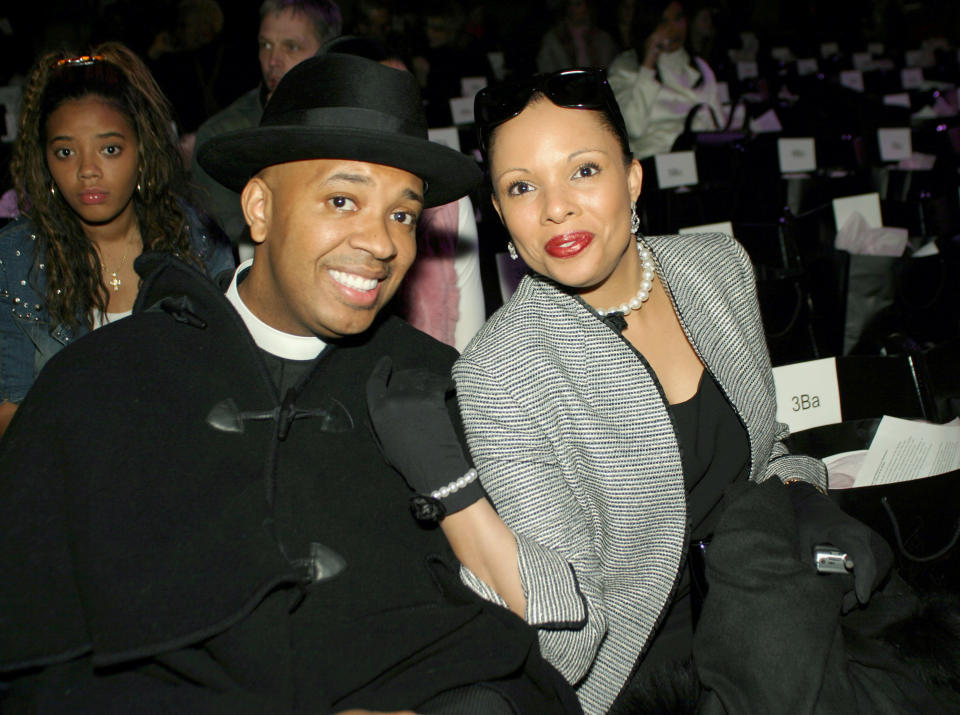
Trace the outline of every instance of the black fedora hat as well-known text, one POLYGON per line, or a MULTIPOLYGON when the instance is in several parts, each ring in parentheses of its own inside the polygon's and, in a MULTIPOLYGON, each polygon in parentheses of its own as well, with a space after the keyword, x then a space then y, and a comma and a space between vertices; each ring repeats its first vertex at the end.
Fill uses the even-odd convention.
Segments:
POLYGON ((420 92, 413 75, 358 56, 330 53, 305 60, 291 69, 279 83, 267 105, 258 127, 219 135, 202 144, 196 157, 203 169, 224 186, 239 192, 253 175, 267 166, 309 159, 345 159, 380 164, 406 170, 425 181, 425 206, 435 206, 453 201, 469 192, 480 180, 481 174, 473 159, 428 139, 420 92))

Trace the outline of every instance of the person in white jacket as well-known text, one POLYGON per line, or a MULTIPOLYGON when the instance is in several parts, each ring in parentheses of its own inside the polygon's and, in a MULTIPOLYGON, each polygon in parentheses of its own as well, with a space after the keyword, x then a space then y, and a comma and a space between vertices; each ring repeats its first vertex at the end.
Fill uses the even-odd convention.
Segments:
POLYGON ((723 114, 718 95, 716 79, 708 64, 700 58, 690 54, 686 48, 687 22, 682 3, 673 0, 661 1, 637 7, 633 20, 634 47, 617 56, 608 69, 608 79, 624 116, 631 150, 636 159, 670 151, 676 139, 683 131, 686 118, 693 107, 700 104, 708 105, 694 116, 693 130, 715 129, 723 114))

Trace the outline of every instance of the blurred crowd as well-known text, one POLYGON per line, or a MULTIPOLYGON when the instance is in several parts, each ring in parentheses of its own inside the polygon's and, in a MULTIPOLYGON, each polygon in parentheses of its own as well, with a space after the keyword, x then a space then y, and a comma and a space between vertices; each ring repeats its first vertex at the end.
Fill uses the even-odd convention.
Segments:
MULTIPOLYGON (((506 0, 467 3, 456 0, 341 0, 342 33, 379 39, 416 74, 426 95, 431 123, 439 127, 451 123, 446 99, 460 95, 459 78, 466 76, 488 76, 577 65, 608 66, 619 53, 636 48, 631 25, 635 12, 650 4, 637 0, 547 0, 541 3, 519 3, 506 0)), ((21 83, 34 60, 46 51, 57 49, 76 54, 107 39, 123 42, 145 60, 175 107, 180 135, 194 133, 203 121, 225 107, 256 83, 259 75, 255 45, 260 20, 257 0, 220 3, 215 0, 160 0, 151 4, 126 0, 91 0, 12 5, 0 13, 0 86, 21 83)), ((903 0, 787 3, 781 0, 700 0, 685 4, 691 49, 717 71, 730 63, 728 51, 741 47, 740 33, 749 29, 771 45, 787 44, 797 52, 827 40, 854 46, 872 41, 884 42, 889 52, 918 46, 923 37, 956 32, 958 13, 955 3, 939 0, 909 3, 903 0)))
MULTIPOLYGON (((895 111, 881 95, 898 89, 905 56, 939 39, 939 54, 925 68, 926 84, 913 90, 907 108, 891 126, 920 121, 941 104, 956 113, 955 93, 948 97, 942 88, 954 80, 959 60, 946 49, 960 44, 960 6, 948 0, 824 1, 732 0, 547 0, 541 3, 386 0, 244 1, 172 0, 144 3, 131 0, 89 0, 12 6, 0 12, 0 107, 7 129, 0 147, 0 225, 18 214, 11 160, 20 99, 33 65, 48 52, 75 58, 106 42, 121 42, 141 59, 172 106, 172 125, 191 184, 182 187, 232 242, 240 260, 250 246, 237 195, 207 176, 194 160, 201 144, 215 135, 256 125, 274 87, 289 68, 324 48, 360 55, 412 72, 420 85, 430 127, 448 128, 444 142, 480 160, 473 129, 472 97, 479 88, 498 79, 577 66, 604 67, 626 120, 632 154, 641 160, 690 147, 691 133, 727 128, 738 104, 749 113, 747 131, 764 131, 752 122, 775 108, 785 136, 817 136, 819 157, 836 142, 871 134, 895 111), (852 100, 842 74, 857 66, 857 54, 868 56, 867 92, 852 100), (802 77, 801 63, 813 62, 815 74, 802 77)), ((457 240, 421 237, 421 255, 434 251, 450 275, 449 259, 456 254, 457 290, 448 299, 460 307, 441 322, 456 324, 441 338, 460 347, 501 301, 503 284, 492 254, 507 243, 499 221, 483 221, 490 212, 485 193, 445 209, 447 216, 423 224, 456 232, 457 240)), ((687 224, 679 223, 671 206, 684 197, 653 197, 640 205, 647 232, 673 232, 680 226, 720 220, 709 211, 683 212, 687 224)), ((720 199, 724 219, 756 222, 786 205, 782 197, 749 191, 720 199)), ((839 163, 827 161, 818 169, 845 168, 866 176, 872 162, 860 152, 839 163)), ((407 295, 409 317, 417 304, 436 304, 436 295, 407 295)), ((833 185, 826 192, 834 197, 847 190, 833 185)), ((948 134, 937 125, 930 130, 935 138, 948 134)), ((857 191, 878 190, 867 180, 857 191)), ((921 235, 948 234, 924 228, 921 235)), ((644 188, 655 188, 651 172, 644 188)), ((778 182, 761 182, 772 191, 778 182)), ((791 351, 784 359, 804 357, 791 351)))

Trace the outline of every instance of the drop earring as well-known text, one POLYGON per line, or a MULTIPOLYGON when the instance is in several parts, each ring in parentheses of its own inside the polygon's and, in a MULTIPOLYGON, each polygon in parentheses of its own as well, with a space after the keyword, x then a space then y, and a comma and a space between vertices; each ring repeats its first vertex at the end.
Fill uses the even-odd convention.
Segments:
POLYGON ((52 180, 49 187, 50 194, 55 197, 57 194, 56 186, 54 182, 52 180))
POLYGON ((631 206, 631 233, 635 235, 639 234, 640 226, 640 221, 635 206, 631 206))
POLYGON ((512 241, 507 241, 507 250, 512 260, 518 260, 518 254, 514 245, 512 241))

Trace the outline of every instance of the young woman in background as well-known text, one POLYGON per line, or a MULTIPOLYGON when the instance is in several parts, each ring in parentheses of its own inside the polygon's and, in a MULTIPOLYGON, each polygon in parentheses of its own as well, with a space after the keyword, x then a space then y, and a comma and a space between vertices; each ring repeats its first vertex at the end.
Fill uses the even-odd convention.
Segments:
POLYGON ((188 200, 186 176, 176 146, 169 106, 144 64, 129 49, 117 43, 105 43, 86 56, 67 58, 55 54, 42 57, 35 65, 26 88, 11 168, 23 216, 0 233, 0 434, 43 366, 55 353, 90 330, 130 314, 140 281, 132 263, 145 250, 171 251, 211 275, 234 266, 233 251, 217 230, 205 228, 188 200))

